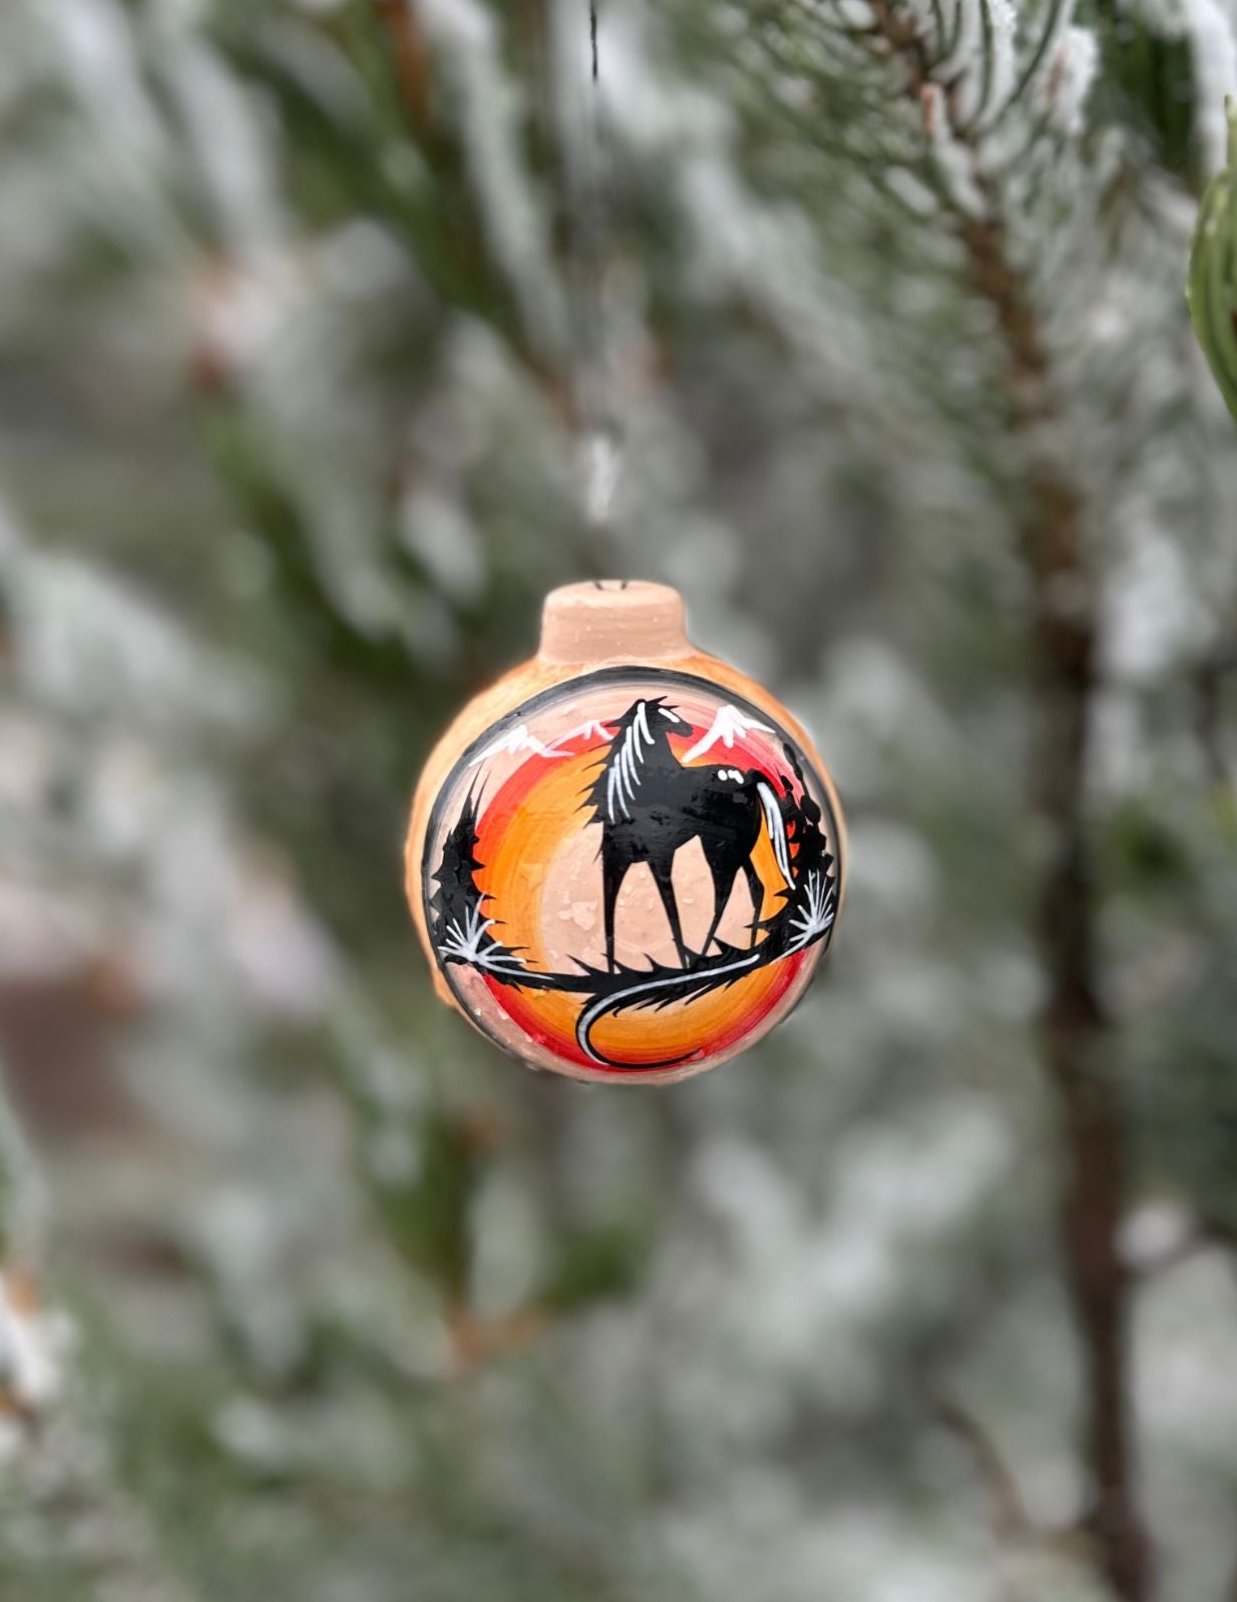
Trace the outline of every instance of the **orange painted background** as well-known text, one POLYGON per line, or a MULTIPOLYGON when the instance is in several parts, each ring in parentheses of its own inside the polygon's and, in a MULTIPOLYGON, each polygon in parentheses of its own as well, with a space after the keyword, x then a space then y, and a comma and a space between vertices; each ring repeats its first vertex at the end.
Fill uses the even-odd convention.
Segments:
MULTIPOLYGON (((581 963, 600 968, 604 957, 600 864, 597 859, 602 834, 585 799, 608 749, 597 736, 570 748, 570 755, 523 754, 520 760, 499 754, 497 787, 482 797, 476 854, 482 866, 478 876, 495 937, 518 949, 530 968, 569 973, 581 963)), ((723 1051, 750 1033, 787 994, 814 953, 801 951, 769 964, 706 996, 660 1008, 633 1009, 603 1018, 592 1036, 601 1052, 633 1067, 723 1051)), ((574 1030, 583 1000, 577 993, 516 988, 485 976, 489 1003, 501 1010, 516 1027, 558 1055, 591 1068, 598 1066, 577 1047, 574 1030)), ((647 867, 640 866, 628 876, 617 906, 617 956, 624 965, 639 969, 656 962, 676 964, 669 928, 647 867), (632 945, 624 932, 635 927, 644 933, 643 944, 632 945)), ((712 886, 700 847, 695 842, 678 852, 674 882, 688 946, 699 950, 712 912, 712 886)), ((749 730, 728 747, 720 743, 688 764, 759 769, 780 789, 794 781, 781 756, 779 736, 749 730)), ((711 724, 719 703, 671 690, 666 699, 691 727, 670 740, 679 760, 711 724)), ((729 944, 746 950, 753 913, 748 888, 739 876, 718 933, 729 944)), ((784 884, 764 829, 752 860, 765 888, 760 916, 772 915, 784 884)), ((617 685, 605 697, 604 715, 589 701, 588 714, 616 720, 641 690, 617 685)), ((547 745, 563 736, 561 712, 544 731, 538 719, 532 726, 547 745)), ((483 764, 479 771, 487 790, 494 779, 483 764)))

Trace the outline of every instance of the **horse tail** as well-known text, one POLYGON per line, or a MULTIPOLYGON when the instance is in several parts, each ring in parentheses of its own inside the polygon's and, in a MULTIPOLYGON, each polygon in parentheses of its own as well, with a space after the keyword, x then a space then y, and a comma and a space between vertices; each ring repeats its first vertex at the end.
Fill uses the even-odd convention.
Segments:
MULTIPOLYGON (((690 1060, 692 1053, 657 1061, 645 1062, 624 1062, 606 1056, 591 1044, 591 1031, 606 1016, 629 1005, 663 1005, 674 1000, 678 991, 690 992, 700 984, 699 974, 686 970, 642 981, 597 999, 581 1012, 576 1027, 576 1040, 581 1051, 593 1061, 603 1066, 634 1071, 652 1070, 675 1066, 690 1060)), ((741 973, 763 961, 763 952, 757 948, 725 965, 709 969, 709 978, 741 973)))
POLYGON ((778 796, 767 780, 760 778, 755 782, 778 868, 787 886, 793 887, 788 840, 785 823, 778 796))

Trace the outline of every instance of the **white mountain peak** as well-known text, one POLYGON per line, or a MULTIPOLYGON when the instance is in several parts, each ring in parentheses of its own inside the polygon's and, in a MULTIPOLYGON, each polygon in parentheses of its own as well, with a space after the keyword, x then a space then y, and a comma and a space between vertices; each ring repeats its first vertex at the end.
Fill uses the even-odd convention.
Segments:
POLYGON ((488 745, 468 764, 473 767, 496 755, 505 754, 528 753, 546 758, 564 757, 570 753, 548 746, 529 731, 527 724, 520 722, 488 745))
POLYGON ((586 743, 610 743, 614 737, 614 731, 603 721, 596 719, 590 719, 558 737, 550 748, 552 753, 558 755, 570 754, 561 748, 581 740, 586 743))
POLYGON ((776 732, 770 726, 756 719, 747 717, 731 704, 724 704, 717 712, 708 731, 684 754, 682 761, 689 762, 704 754, 720 742, 727 749, 732 749, 737 738, 752 730, 770 733, 776 732))

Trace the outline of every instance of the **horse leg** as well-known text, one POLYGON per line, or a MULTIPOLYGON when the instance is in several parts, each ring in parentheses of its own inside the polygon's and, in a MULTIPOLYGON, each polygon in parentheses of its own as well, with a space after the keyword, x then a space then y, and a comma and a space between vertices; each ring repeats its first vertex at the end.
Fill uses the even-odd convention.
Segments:
POLYGON ((670 926, 679 960, 683 967, 687 967, 689 954, 683 940, 680 917, 672 881, 673 855, 668 857, 651 860, 650 865, 670 926))
POLYGON ((714 904, 712 919, 701 949, 701 954, 706 956, 715 936, 730 896, 737 870, 724 863, 710 862, 713 882, 714 904))
POLYGON ((603 843, 602 852, 605 949, 607 970, 612 973, 616 971, 615 948, 615 918, 618 895, 631 862, 603 843))
POLYGON ((753 914, 750 929, 749 947, 755 945, 764 899, 764 885, 750 857, 742 864, 753 906, 753 914))

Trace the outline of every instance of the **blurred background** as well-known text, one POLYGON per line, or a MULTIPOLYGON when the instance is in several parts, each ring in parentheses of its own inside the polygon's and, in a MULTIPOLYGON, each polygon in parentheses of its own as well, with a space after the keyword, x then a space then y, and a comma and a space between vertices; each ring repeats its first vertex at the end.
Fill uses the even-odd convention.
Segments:
POLYGON ((1201 186, 1223 161, 1223 92, 1237 83, 1230 0, 602 0, 595 86, 584 0, 6 0, 0 11, 0 1167, 0 1594, 17 1602, 491 1602, 1232 1602, 1237 1596, 1237 543, 1237 436, 1194 345, 1181 291, 1201 186), (553 1083, 503 1059, 433 999, 402 900, 400 852, 410 789, 431 742, 460 702, 532 648, 545 589, 593 575, 647 576, 683 589, 696 639, 764 681, 815 730, 852 825, 848 905, 825 977, 777 1036, 717 1074, 659 1093, 553 1083))

